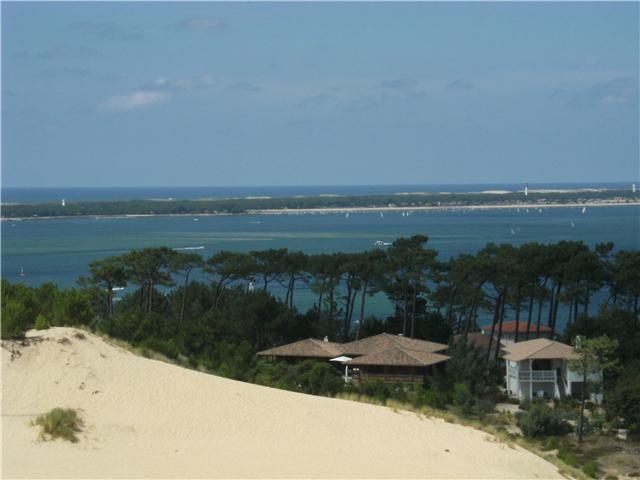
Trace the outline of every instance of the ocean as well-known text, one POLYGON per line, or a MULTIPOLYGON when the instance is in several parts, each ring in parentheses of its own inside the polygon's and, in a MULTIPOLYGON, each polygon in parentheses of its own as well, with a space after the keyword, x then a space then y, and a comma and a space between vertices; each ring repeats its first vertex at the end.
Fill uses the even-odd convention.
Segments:
MULTIPOLYGON (((207 258, 221 250, 250 251, 284 247, 309 254, 339 252, 355 252, 373 249, 375 241, 390 242, 400 237, 422 234, 429 236, 428 247, 436 249, 443 260, 464 253, 475 253, 489 242, 520 244, 528 242, 554 243, 563 240, 582 241, 592 247, 601 242, 613 242, 617 249, 640 249, 640 206, 589 206, 584 212, 576 207, 529 209, 524 208, 401 212, 336 214, 268 215, 100 218, 80 218, 10 221, 2 221, 1 273, 3 278, 33 286, 52 281, 61 288, 77 286, 77 278, 88 274, 88 262, 136 249, 158 246, 192 250, 207 258)), ((366 194, 395 192, 422 191, 472 191, 517 189, 523 187, 510 185, 436 186, 405 185, 388 187, 255 187, 219 189, 214 188, 106 189, 35 189, 3 189, 2 202, 37 202, 64 198, 81 200, 144 198, 199 198, 227 195, 231 197, 268 195, 366 194)), ((382 298, 370 303, 369 313, 390 314, 390 305, 382 298)), ((529 184, 529 188, 587 188, 568 184, 537 186, 529 184)), ((303 290, 298 298, 306 297, 303 290)))

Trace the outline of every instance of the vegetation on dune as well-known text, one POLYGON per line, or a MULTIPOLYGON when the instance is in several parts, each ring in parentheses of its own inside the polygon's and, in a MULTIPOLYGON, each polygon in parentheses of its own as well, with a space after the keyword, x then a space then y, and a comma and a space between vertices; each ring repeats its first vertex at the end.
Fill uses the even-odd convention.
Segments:
POLYGON ((323 196, 268 198, 242 198, 195 200, 146 200, 65 202, 64 206, 60 203, 22 204, 11 204, 3 205, 2 218, 122 215, 150 214, 161 215, 200 214, 240 214, 256 210, 295 210, 321 208, 382 208, 392 206, 404 208, 419 207, 438 207, 453 206, 458 207, 488 205, 533 204, 542 206, 555 203, 580 203, 598 201, 636 202, 640 200, 640 195, 626 190, 600 190, 594 191, 529 192, 526 197, 520 192, 500 194, 494 193, 437 193, 343 196, 323 196))
POLYGON ((44 440, 53 440, 60 438, 74 443, 78 441, 77 434, 82 430, 83 422, 77 411, 73 409, 54 408, 46 414, 38 416, 33 423, 41 427, 40 438, 44 440))

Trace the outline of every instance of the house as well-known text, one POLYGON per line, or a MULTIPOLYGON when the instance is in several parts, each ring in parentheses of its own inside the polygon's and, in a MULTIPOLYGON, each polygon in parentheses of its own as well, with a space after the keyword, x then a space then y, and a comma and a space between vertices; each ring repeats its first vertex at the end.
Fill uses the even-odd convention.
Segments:
MULTIPOLYGON (((584 387, 582 375, 570 369, 569 362, 581 358, 571 346, 544 338, 537 339, 510 344, 505 347, 506 385, 508 395, 523 400, 537 397, 552 398, 558 398, 566 396, 580 396, 584 387)), ((588 380, 593 381, 601 379, 602 373, 589 375, 588 380)), ((598 396, 592 394, 590 398, 597 403, 601 400, 598 396)))
POLYGON ((388 381, 421 382, 433 369, 435 365, 446 361, 449 357, 440 353, 447 348, 447 345, 423 340, 383 333, 371 337, 343 344, 313 339, 308 339, 259 352, 259 356, 284 359, 290 361, 300 359, 313 359, 329 361, 336 365, 340 364, 345 366, 345 380, 352 379, 358 381, 370 378, 376 378, 388 381))
POLYGON ((309 338, 303 340, 265 350, 257 353, 256 355, 271 358, 278 358, 293 362, 307 359, 328 360, 341 355, 340 344, 326 340, 321 340, 309 338))
POLYGON ((449 357, 438 352, 445 350, 447 345, 429 341, 384 333, 341 345, 344 355, 355 358, 344 363, 352 369, 352 376, 354 380, 379 379, 386 382, 398 381, 416 383, 422 383, 429 374, 433 372, 436 365, 446 361, 449 357))
POLYGON ((352 377, 357 381, 380 379, 385 382, 392 382, 396 381, 414 383, 423 383, 426 377, 433 372, 434 366, 450 359, 447 355, 404 348, 400 346, 394 346, 389 349, 364 355, 345 362, 347 366, 352 368, 352 377))
POLYGON ((418 339, 406 337, 402 335, 394 335, 387 333, 383 333, 376 335, 339 345, 344 355, 355 357, 382 351, 398 346, 403 348, 428 352, 437 352, 446 350, 448 346, 444 344, 418 339))
MULTIPOLYGON (((502 322, 502 334, 500 339, 503 344, 507 345, 516 342, 516 327, 517 325, 518 341, 525 341, 529 339, 538 338, 551 338, 552 329, 545 325, 540 325, 540 333, 538 337, 537 332, 537 323, 532 322, 528 329, 527 326, 528 322, 525 320, 521 320, 518 322, 514 321, 502 322)), ((492 332, 492 324, 481 327, 482 334, 490 337, 492 332)), ((499 324, 495 324, 495 329, 492 336, 497 340, 499 333, 499 324)))

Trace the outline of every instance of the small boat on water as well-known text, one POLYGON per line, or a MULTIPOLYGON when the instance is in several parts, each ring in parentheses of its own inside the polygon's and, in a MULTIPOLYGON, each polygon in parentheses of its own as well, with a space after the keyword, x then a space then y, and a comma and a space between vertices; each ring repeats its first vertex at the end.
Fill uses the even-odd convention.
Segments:
POLYGON ((391 242, 385 242, 381 240, 376 240, 374 243, 375 246, 388 246, 392 244, 391 242))

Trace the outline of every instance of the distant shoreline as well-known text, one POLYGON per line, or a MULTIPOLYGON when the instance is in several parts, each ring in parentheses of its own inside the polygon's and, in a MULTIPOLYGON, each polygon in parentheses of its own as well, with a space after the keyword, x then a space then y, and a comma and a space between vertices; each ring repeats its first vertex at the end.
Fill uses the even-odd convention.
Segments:
POLYGON ((240 216, 261 215, 267 216, 280 215, 314 215, 358 213, 383 213, 454 211, 470 211, 520 209, 544 210, 550 208, 592 208, 634 206, 640 206, 640 201, 616 200, 601 200, 595 201, 564 203, 510 203, 471 205, 458 205, 450 204, 422 206, 372 206, 297 208, 248 209, 242 212, 150 213, 120 214, 98 215, 97 214, 13 217, 2 216, 0 222, 46 220, 59 220, 76 218, 93 219, 125 219, 167 217, 175 217, 179 218, 188 217, 240 216))

